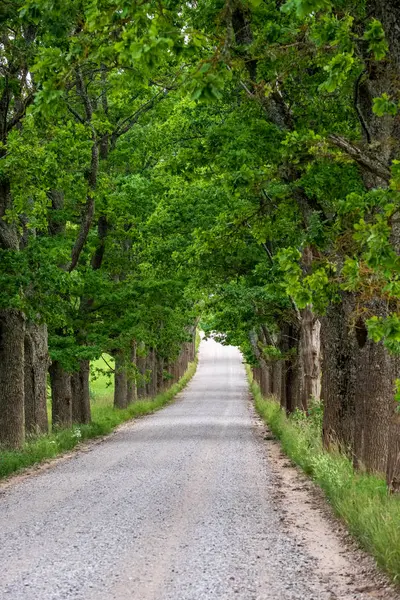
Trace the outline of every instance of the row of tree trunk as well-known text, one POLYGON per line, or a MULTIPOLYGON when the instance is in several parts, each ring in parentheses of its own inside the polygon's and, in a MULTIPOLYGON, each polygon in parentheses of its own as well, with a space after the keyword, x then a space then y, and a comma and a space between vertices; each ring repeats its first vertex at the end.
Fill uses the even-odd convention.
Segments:
POLYGON ((365 324, 361 319, 355 320, 355 296, 344 293, 341 303, 331 305, 326 315, 320 320, 313 315, 311 307, 301 311, 293 322, 284 325, 274 343, 281 353, 277 360, 271 359, 263 353, 263 348, 270 341, 264 327, 252 336, 252 345, 258 361, 252 372, 264 396, 274 396, 289 414, 297 409, 307 411, 311 399, 323 401, 324 408, 323 429, 323 446, 338 448, 350 456, 356 468, 372 473, 385 474, 390 489, 398 489, 400 482, 400 421, 394 398, 395 381, 400 372, 400 359, 390 354, 382 343, 376 343, 368 339, 365 324))
POLYGON ((115 353, 115 366, 114 407, 125 409, 130 403, 141 399, 153 397, 169 388, 183 376, 190 362, 194 361, 196 349, 195 344, 196 333, 193 329, 191 341, 183 343, 181 350, 176 360, 169 362, 163 357, 159 355, 154 347, 147 348, 134 342, 129 360, 120 352, 115 353))
MULTIPOLYGON (((86 424, 91 422, 91 411, 89 381, 90 377, 90 364, 88 360, 80 360, 79 370, 73 373, 67 372, 59 361, 50 361, 48 349, 47 325, 28 323, 22 312, 15 310, 7 310, 0 313, 0 447, 15 449, 23 445, 26 435, 36 435, 49 432, 49 424, 47 411, 48 373, 51 391, 52 427, 70 428, 73 424, 86 424)), ((127 358, 119 350, 114 353, 115 362, 114 377, 115 382, 114 407, 124 408, 139 398, 152 397, 164 390, 181 377, 195 356, 195 331, 193 330, 191 341, 183 344, 178 359, 169 363, 157 354, 156 348, 147 348, 142 344, 132 343, 131 355, 127 358)))

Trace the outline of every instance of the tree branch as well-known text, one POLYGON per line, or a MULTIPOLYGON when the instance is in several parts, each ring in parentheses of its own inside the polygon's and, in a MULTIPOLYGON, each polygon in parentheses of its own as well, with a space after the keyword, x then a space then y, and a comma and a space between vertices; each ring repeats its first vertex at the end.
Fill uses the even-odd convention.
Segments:
POLYGON ((93 219, 95 208, 95 190, 97 185, 97 181, 99 162, 99 152, 96 132, 91 121, 93 112, 90 98, 85 87, 81 71, 77 68, 76 75, 76 85, 77 93, 81 98, 84 106, 86 118, 85 123, 88 124, 92 132, 92 142, 91 163, 88 178, 88 191, 85 205, 82 212, 80 229, 71 253, 71 261, 67 269, 69 273, 75 268, 78 263, 79 258, 87 239, 93 219))
POLYGON ((342 150, 356 162, 363 169, 381 178, 386 182, 389 182, 391 178, 391 169, 382 163, 375 157, 360 148, 345 138, 335 134, 328 135, 328 140, 334 145, 342 150))
POLYGON ((67 103, 67 108, 70 113, 82 124, 85 124, 85 121, 83 117, 74 109, 68 104, 67 103))
POLYGON ((23 101, 21 110, 15 115, 7 125, 7 129, 6 127, 7 132, 11 131, 11 129, 17 125, 25 115, 27 107, 33 103, 34 99, 34 94, 32 93, 27 96, 27 98, 23 101))

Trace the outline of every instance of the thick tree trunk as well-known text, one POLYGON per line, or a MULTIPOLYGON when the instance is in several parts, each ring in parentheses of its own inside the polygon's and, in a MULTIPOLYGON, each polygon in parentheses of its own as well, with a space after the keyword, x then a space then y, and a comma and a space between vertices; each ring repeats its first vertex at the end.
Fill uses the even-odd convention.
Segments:
POLYGON ((24 392, 25 414, 25 428, 27 433, 39 434, 48 432, 47 393, 47 375, 49 364, 47 327, 45 324, 39 325, 32 323, 28 323, 26 327, 24 346, 24 392))
POLYGON ((0 447, 17 448, 22 446, 24 442, 24 355, 25 319, 20 311, 8 309, 10 310, 0 310, 0 447))
MULTIPOLYGON (((399 359, 390 355, 382 343, 377 344, 368 339, 365 323, 360 319, 356 319, 356 298, 349 294, 344 294, 342 303, 330 307, 326 316, 323 320, 322 333, 323 352, 322 385, 322 395, 325 407, 323 429, 324 445, 328 446, 333 442, 352 455, 356 467, 372 472, 386 473, 388 461, 390 426, 392 421, 393 408, 394 383, 399 370, 399 359)), ((380 314, 380 305, 373 307, 374 314, 380 314)))
MULTIPOLYGON (((356 431, 354 453, 357 466, 362 466, 369 472, 385 473, 388 464, 389 444, 389 438, 394 410, 393 411, 395 381, 399 374, 400 359, 389 353, 382 343, 375 343, 367 339, 367 332, 365 324, 361 320, 357 320, 353 331, 357 341, 355 392, 355 427, 356 431)), ((383 314, 386 310, 386 304, 376 300, 371 307, 375 315, 383 314)))
POLYGON ((299 385, 298 406, 303 410, 307 410, 309 400, 313 398, 319 401, 320 397, 321 380, 320 333, 320 323, 313 313, 309 306, 301 311, 300 335, 299 350, 299 385))
POLYGON ((354 342, 349 334, 347 317, 353 306, 353 300, 349 295, 345 295, 342 303, 330 306, 325 317, 321 320, 322 372, 322 388, 321 393, 324 404, 323 433, 323 445, 328 448, 332 445, 337 445, 344 451, 352 453, 354 448, 355 396, 355 374, 356 367, 354 342))
POLYGON ((282 407, 287 408, 282 402, 282 394, 283 372, 283 361, 274 361, 272 364, 272 375, 271 380, 272 386, 272 393, 276 400, 280 402, 282 407))
POLYGON ((260 361, 260 387, 262 395, 266 397, 270 396, 272 392, 272 378, 271 367, 268 363, 264 361, 260 361))
POLYGON ((70 374, 66 372, 58 361, 54 361, 49 368, 51 386, 52 406, 52 423, 53 427, 62 427, 67 428, 72 426, 72 401, 71 378, 70 374))
POLYGON ((124 363, 123 357, 121 352, 116 352, 114 356, 115 360, 115 371, 114 380, 115 384, 114 389, 114 407, 122 409, 126 408, 128 404, 128 397, 127 376, 126 369, 124 363))
POLYGON ((91 422, 90 390, 89 384, 90 370, 89 360, 84 360, 80 362, 80 369, 71 375, 72 405, 72 423, 87 424, 91 422))

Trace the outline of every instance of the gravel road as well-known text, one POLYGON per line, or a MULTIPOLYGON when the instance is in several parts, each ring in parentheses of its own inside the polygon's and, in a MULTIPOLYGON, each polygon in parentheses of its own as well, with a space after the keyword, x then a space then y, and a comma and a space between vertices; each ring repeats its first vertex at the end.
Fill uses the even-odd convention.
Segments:
MULTIPOLYGON (((240 354, 236 348, 222 346, 212 341, 202 342, 198 372, 176 402, 158 413, 125 426, 104 441, 55 464, 50 468, 0 487, 0 598, 16 600, 54 600, 58 599, 105 600, 320 600, 377 598, 376 589, 371 593, 340 585, 333 574, 321 568, 317 542, 315 552, 285 522, 285 507, 276 492, 276 477, 270 465, 266 445, 248 401, 248 389, 240 354)), ((357 561, 339 555, 348 551, 338 544, 324 560, 350 575, 357 570, 357 561)), ((324 526, 330 536, 330 524, 325 522, 315 535, 324 537, 324 526)))

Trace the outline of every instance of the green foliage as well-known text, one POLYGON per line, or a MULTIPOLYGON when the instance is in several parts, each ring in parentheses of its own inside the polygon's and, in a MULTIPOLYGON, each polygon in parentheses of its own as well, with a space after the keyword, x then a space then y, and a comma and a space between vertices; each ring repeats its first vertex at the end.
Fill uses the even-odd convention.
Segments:
POLYGON ((364 39, 369 42, 368 49, 374 56, 375 60, 380 60, 384 59, 388 51, 388 45, 385 38, 385 34, 381 23, 376 19, 371 19, 364 33, 364 39))
POLYGON ((385 318, 385 317, 372 316, 366 323, 369 337, 375 342, 383 340, 386 346, 393 352, 400 353, 400 319, 397 314, 393 314, 385 318))
POLYGON ((333 92, 343 84, 345 83, 354 65, 354 57, 350 54, 338 54, 333 57, 329 64, 324 67, 328 77, 324 82, 320 84, 319 89, 322 91, 333 92))
POLYGON ((381 117, 385 115, 390 115, 394 116, 398 113, 398 108, 397 103, 393 101, 387 93, 383 93, 382 96, 373 99, 373 110, 376 115, 381 117))
POLYGON ((288 12, 292 10, 295 10, 298 17, 303 18, 311 15, 317 11, 322 10, 329 9, 331 5, 330 0, 289 0, 283 5, 282 10, 288 12))

